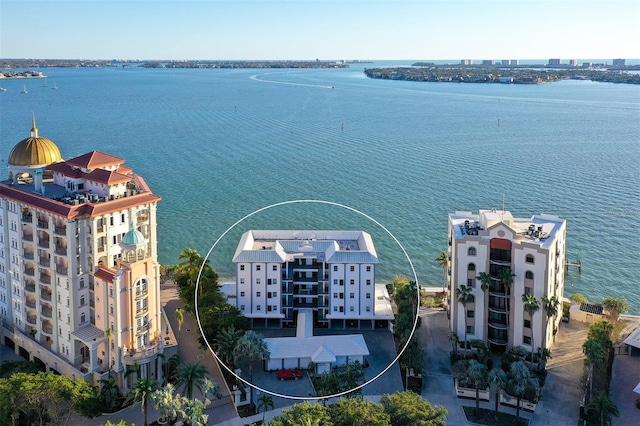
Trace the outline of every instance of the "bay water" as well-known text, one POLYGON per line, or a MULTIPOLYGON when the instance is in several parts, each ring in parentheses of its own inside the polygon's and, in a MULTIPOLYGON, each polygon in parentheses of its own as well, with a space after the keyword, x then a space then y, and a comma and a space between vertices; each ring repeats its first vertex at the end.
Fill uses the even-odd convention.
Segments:
POLYGON ((158 210, 159 255, 161 264, 177 264, 180 251, 188 246, 206 255, 218 240, 208 259, 224 281, 233 281, 232 257, 241 234, 250 229, 359 229, 371 233, 379 255, 378 282, 385 282, 397 275, 416 276, 422 286, 441 286, 443 274, 434 260, 447 246, 447 213, 504 207, 519 218, 546 212, 567 219, 567 258, 582 261, 582 273, 571 267, 567 273, 566 294, 583 293, 593 302, 608 297, 626 297, 634 314, 640 314, 640 188, 640 87, 572 80, 536 85, 429 83, 367 79, 363 67, 386 66, 390 63, 356 64, 347 69, 176 69, 110 68, 46 69, 47 87, 42 79, 3 80, 1 85, 9 90, 0 94, 0 156, 4 168, 12 146, 29 135, 33 113, 41 135, 55 141, 66 159, 96 149, 126 159, 126 164, 143 176, 154 192, 163 197, 158 210), (29 94, 19 93, 26 83, 29 94))

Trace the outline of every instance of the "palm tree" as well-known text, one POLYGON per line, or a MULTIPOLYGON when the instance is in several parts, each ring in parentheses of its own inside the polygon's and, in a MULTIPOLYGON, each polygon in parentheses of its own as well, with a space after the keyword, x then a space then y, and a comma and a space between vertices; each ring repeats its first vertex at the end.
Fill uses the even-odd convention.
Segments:
POLYGON ((504 288, 507 298, 505 307, 506 309, 507 331, 510 329, 510 308, 511 296, 510 292, 514 281, 514 275, 510 267, 500 269, 499 278, 500 282, 504 288))
POLYGON ((175 388, 170 382, 167 385, 154 391, 151 396, 151 404, 157 409, 160 414, 161 418, 169 424, 173 424, 177 418, 183 403, 183 399, 179 394, 175 394, 175 388))
POLYGON ((113 410, 117 405, 117 400, 120 392, 114 377, 109 376, 107 379, 100 379, 100 389, 99 393, 98 398, 103 405, 109 411, 113 410))
POLYGON ((251 330, 246 332, 238 342, 234 350, 234 362, 236 365, 242 360, 248 361, 250 381, 252 381, 252 375, 253 363, 256 361, 264 361, 269 359, 270 353, 262 336, 251 330))
POLYGON ((484 292, 488 289, 490 288, 492 281, 491 275, 485 272, 480 272, 477 277, 480 281, 481 285, 480 289, 484 292))
POLYGON ((109 377, 111 377, 111 367, 110 350, 112 331, 110 327, 106 327, 108 328, 105 330, 106 344, 105 342, 106 350, 106 361, 109 377))
POLYGON ((269 394, 263 393, 262 394, 258 399, 258 402, 257 409, 259 413, 261 409, 264 409, 262 423, 264 424, 266 412, 269 408, 273 409, 274 408, 274 404, 273 399, 269 394))
POLYGON ((507 377, 506 373, 500 368, 494 368, 488 373, 489 381, 495 385, 495 412, 497 413, 499 410, 499 397, 500 391, 504 389, 506 385, 507 377))
POLYGON ((544 296, 541 299, 543 308, 545 311, 547 316, 547 320, 545 324, 545 333, 544 335, 546 340, 546 338, 549 319, 553 317, 554 319, 553 323, 554 329, 553 338, 555 342, 555 319, 558 313, 559 301, 554 294, 552 297, 544 296))
POLYGON ((234 369, 233 361, 235 348, 243 333, 241 330, 236 330, 234 326, 232 325, 221 331, 217 338, 217 354, 221 359, 230 369, 234 369))
POLYGON ((162 361, 162 368, 164 379, 163 383, 174 382, 177 371, 178 366, 181 364, 181 360, 179 354, 175 353, 165 360, 165 354, 158 354, 158 356, 162 361))
POLYGON ((538 382, 537 379, 531 377, 531 373, 523 361, 518 361, 513 363, 512 363, 507 374, 506 385, 509 395, 516 397, 517 401, 516 412, 516 416, 519 420, 520 404, 521 400, 528 386, 538 386, 538 382))
POLYGON ((184 396, 189 399, 193 399, 193 391, 195 387, 202 392, 206 377, 208 374, 206 367, 199 363, 195 362, 196 363, 188 363, 179 366, 177 372, 177 379, 176 386, 179 390, 181 388, 184 396))
POLYGON ((131 392, 130 399, 135 403, 140 403, 144 418, 144 426, 148 426, 147 415, 148 405, 151 400, 151 396, 159 387, 156 381, 149 379, 143 378, 135 382, 134 386, 131 392))
POLYGON ((540 309, 540 303, 532 294, 526 293, 522 295, 523 307, 525 311, 529 314, 530 321, 531 337, 531 368, 533 368, 534 360, 534 338, 533 321, 533 317, 534 313, 540 309))
POLYGON ((175 313, 175 318, 178 324, 179 333, 178 336, 177 343, 179 346, 181 333, 181 328, 184 321, 184 317, 183 312, 181 308, 176 308, 175 313))
POLYGON ((448 268, 449 264, 449 259, 447 251, 442 250, 436 259, 435 257, 435 261, 438 262, 438 266, 442 268, 444 273, 443 276, 444 276, 443 283, 443 291, 446 291, 447 285, 448 268))
POLYGON ((179 269, 188 273, 197 272, 201 267, 203 262, 208 263, 208 260, 204 261, 204 259, 198 251, 190 248, 187 248, 182 250, 177 259, 183 260, 178 265, 179 269))
POLYGON ((599 414, 600 418, 600 422, 601 426, 605 426, 605 420, 608 420, 611 415, 613 415, 618 418, 620 414, 618 408, 605 392, 601 392, 598 396, 593 399, 588 405, 588 407, 595 410, 599 414))
POLYGON ((587 339, 583 345, 583 352, 585 353, 589 367, 589 398, 592 399, 593 387, 593 374, 594 368, 596 364, 603 364, 606 358, 606 350, 604 346, 598 341, 594 339, 587 339))
POLYGON ((468 366, 467 370, 467 374, 469 378, 474 384, 476 392, 476 404, 475 415, 476 419, 478 418, 479 406, 479 390, 481 385, 486 385, 488 377, 487 368, 484 364, 482 364, 475 360, 470 360, 468 366))
POLYGON ((467 332, 466 327, 467 309, 466 307, 468 303, 472 303, 474 300, 473 289, 465 285, 460 285, 456 290, 456 296, 458 301, 463 307, 464 314, 464 318, 463 322, 464 324, 464 338, 465 346, 464 344, 465 354, 466 358, 467 344, 467 332))

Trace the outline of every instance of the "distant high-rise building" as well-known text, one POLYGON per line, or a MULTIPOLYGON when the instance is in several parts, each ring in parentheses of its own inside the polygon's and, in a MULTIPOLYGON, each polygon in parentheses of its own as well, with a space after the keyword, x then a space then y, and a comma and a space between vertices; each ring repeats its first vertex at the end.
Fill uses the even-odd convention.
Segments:
POLYGON ((578 66, 578 61, 574 59, 573 59, 569 61, 570 66, 578 66))
POLYGON ((510 65, 515 66, 519 65, 519 60, 512 60, 514 59, 510 60, 510 65))
POLYGON ((626 66, 626 60, 624 59, 613 59, 613 66, 619 66, 623 67, 626 66))
POLYGON ((509 60, 502 60, 501 63, 504 66, 508 66, 510 62, 509 60))
POLYGON ((473 60, 471 59, 462 59, 461 61, 461 65, 471 65, 473 64, 473 60))
POLYGON ((557 58, 553 58, 548 60, 548 65, 552 66, 556 65, 560 65, 561 64, 561 60, 557 58))
POLYGON ((111 371, 122 391, 126 391, 136 378, 134 374, 125 375, 125 371, 135 367, 143 377, 162 380, 161 360, 157 357, 164 351, 164 332, 170 327, 163 318, 161 307, 157 255, 156 209, 160 197, 152 193, 143 179, 124 164, 125 160, 96 150, 64 161, 58 146, 52 141, 39 135, 34 118, 30 137, 15 144, 8 158, 9 179, 0 182, 0 316, 4 324, 0 331, 1 342, 23 356, 40 364, 45 368, 75 379, 83 379, 96 384, 111 371))
POLYGON ((468 212, 457 212, 449 215, 449 283, 451 291, 450 320, 451 331, 456 333, 461 338, 486 340, 494 351, 500 351, 519 345, 533 349, 550 347, 560 322, 564 284, 566 233, 566 221, 556 216, 548 215, 536 215, 530 218, 514 218, 509 211, 498 211, 494 210, 480 210, 479 215, 468 212), (530 295, 538 301, 541 308, 531 315, 526 310, 522 295, 530 295), (549 316, 544 306, 546 301, 558 300, 558 314, 549 316), (469 295, 465 306, 459 301, 459 290, 468 290, 469 295))
POLYGON ((482 60, 482 65, 490 65, 488 66, 494 65, 494 61, 492 60, 482 60))

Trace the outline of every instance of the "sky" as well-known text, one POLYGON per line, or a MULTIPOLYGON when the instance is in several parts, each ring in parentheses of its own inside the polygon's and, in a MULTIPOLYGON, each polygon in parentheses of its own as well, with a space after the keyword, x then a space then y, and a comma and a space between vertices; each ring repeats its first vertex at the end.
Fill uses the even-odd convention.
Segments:
POLYGON ((256 0, 178 0, 164 1, 142 0, 80 0, 64 1, 0 0, 0 58, 79 59, 142 59, 279 60, 456 59, 587 59, 640 58, 640 0, 370 0, 360 1, 338 0, 256 0))

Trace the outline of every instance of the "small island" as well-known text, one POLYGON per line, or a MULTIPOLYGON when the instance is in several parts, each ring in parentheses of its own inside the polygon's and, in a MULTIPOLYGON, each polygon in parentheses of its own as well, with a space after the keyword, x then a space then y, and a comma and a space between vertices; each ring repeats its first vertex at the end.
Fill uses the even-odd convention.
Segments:
POLYGON ((364 71, 368 78, 412 81, 435 82, 476 83, 531 84, 535 84, 570 79, 632 84, 640 84, 640 75, 628 73, 618 69, 578 69, 574 67, 550 68, 531 66, 491 67, 479 65, 441 65, 417 63, 410 67, 371 68, 364 71))

